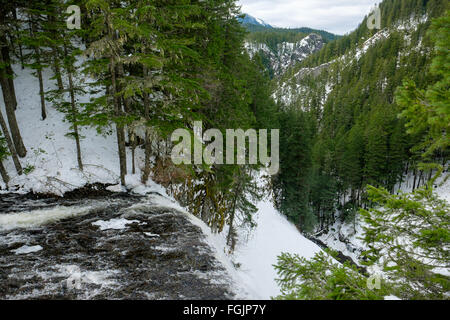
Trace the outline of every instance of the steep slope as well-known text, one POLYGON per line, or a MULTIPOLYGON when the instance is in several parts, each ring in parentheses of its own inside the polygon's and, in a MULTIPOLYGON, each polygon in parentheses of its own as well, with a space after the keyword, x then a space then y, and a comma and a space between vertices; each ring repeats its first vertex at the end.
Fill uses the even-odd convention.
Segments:
POLYGON ((244 14, 244 17, 240 19, 239 18, 240 23, 247 27, 248 28, 258 27, 265 28, 273 28, 273 27, 262 20, 258 18, 256 18, 248 14, 244 14))
POLYGON ((397 53, 397 60, 396 69, 404 68, 408 66, 408 61, 403 61, 407 56, 417 53, 423 55, 429 54, 432 49, 422 42, 423 31, 419 30, 428 20, 427 14, 419 17, 413 16, 406 20, 399 21, 393 26, 378 31, 373 35, 354 48, 350 49, 342 56, 316 66, 296 66, 292 64, 287 67, 292 69, 274 85, 275 89, 273 96, 275 100, 280 102, 287 106, 294 104, 306 109, 312 105, 312 97, 320 99, 322 107, 326 102, 329 94, 334 87, 339 85, 339 79, 336 75, 357 65, 361 58, 371 49, 376 52, 376 46, 379 46, 393 35, 402 39, 402 44, 400 49, 397 53), (416 39, 413 44, 412 38, 416 39), (321 76, 324 71, 325 75, 321 76), (314 85, 310 84, 314 81, 314 85))
MULTIPOLYGON (((366 185, 383 186, 391 192, 398 190, 398 184, 404 182, 407 174, 412 175, 415 187, 423 185, 432 174, 417 167, 421 157, 420 150, 412 149, 422 137, 408 135, 404 119, 397 117, 401 110, 395 101, 396 89, 407 79, 413 80, 418 88, 424 88, 434 80, 429 70, 434 53, 433 35, 428 32, 433 19, 444 14, 447 3, 440 0, 416 3, 386 0, 379 5, 383 14, 382 29, 369 31, 365 19, 355 31, 335 41, 327 43, 322 49, 286 71, 283 75, 273 81, 273 95, 286 115, 284 122, 284 134, 281 138, 281 170, 275 181, 278 188, 280 210, 294 221, 301 224, 306 222, 320 230, 327 230, 338 220, 352 219, 359 207, 368 205, 365 189, 366 185), (305 205, 302 210, 298 209, 299 197, 305 205)), ((434 161, 446 164, 445 154, 436 153, 434 161)))
POLYGON ((239 246, 235 255, 234 261, 238 263, 241 276, 248 285, 253 291, 258 293, 258 297, 262 299, 268 299, 271 297, 275 297, 281 294, 280 289, 275 279, 279 278, 273 266, 277 263, 278 256, 282 253, 296 254, 307 259, 312 258, 315 254, 321 250, 318 246, 300 234, 295 225, 290 222, 275 209, 271 201, 267 200, 258 204, 258 215, 256 221, 257 227, 250 236, 250 239, 239 246))
MULTIPOLYGON (((277 257, 283 253, 296 254, 307 259, 312 258, 317 252, 321 251, 320 247, 302 235, 294 224, 288 221, 286 217, 279 213, 274 206, 272 196, 266 194, 263 200, 257 203, 257 212, 254 217, 255 228, 249 229, 242 225, 238 227, 238 237, 235 252, 231 254, 224 254, 222 260, 227 261, 232 263, 231 274, 235 273, 249 293, 253 299, 270 299, 281 294, 280 289, 276 281, 278 276, 273 266, 277 263, 277 257)), ((222 252, 227 247, 226 242, 226 231, 221 234, 211 234, 209 243, 213 243, 218 252, 222 252)), ((264 181, 261 175, 258 181, 261 190, 264 190, 264 181)), ((211 232, 207 229, 206 233, 211 232)))
MULTIPOLYGON (((11 160, 5 161, 5 165, 11 174, 10 191, 63 194, 74 189, 97 182, 116 185, 119 174, 119 165, 116 159, 117 149, 115 136, 111 132, 97 133, 95 128, 84 127, 81 132, 81 143, 83 150, 84 172, 80 171, 77 167, 75 141, 67 134, 70 130, 70 124, 64 121, 64 114, 58 111, 50 103, 47 112, 47 117, 46 121, 40 121, 40 104, 38 79, 32 75, 32 71, 28 69, 22 70, 19 64, 13 66, 16 73, 15 83, 17 92, 23 93, 17 95, 18 105, 16 113, 25 145, 30 149, 27 155, 22 161, 23 167, 27 170, 25 175, 20 176, 14 175, 13 164, 11 160)), ((143 150, 137 149, 138 170, 136 175, 127 175, 128 186, 132 189, 139 186, 140 174, 143 158, 143 150)), ((54 90, 56 86, 55 80, 50 80, 53 72, 49 69, 44 69, 44 91, 54 90)), ((88 94, 80 98, 84 102, 89 101, 90 95, 88 94)), ((0 189, 5 188, 4 183, 0 181, 0 189)), ((2 94, 0 92, 0 101, 3 106, 2 94)), ((129 155, 128 164, 131 164, 131 156, 129 155)), ((1 112, 5 112, 2 105, 1 112)), ((155 183, 149 182, 149 186, 155 183)))
MULTIPOLYGON (((328 232, 322 232, 315 235, 315 237, 332 249, 342 253, 352 258, 354 262, 360 264, 362 253, 368 249, 361 239, 364 235, 364 231, 363 227, 365 224, 360 216, 356 216, 354 221, 336 221, 330 228, 328 232)), ((441 177, 436 183, 434 191, 439 198, 445 200, 450 203, 450 179, 444 182, 441 177)), ((406 192, 412 192, 413 180, 409 178, 405 183, 401 185, 399 191, 406 192)), ((375 266, 372 271, 379 272, 381 268, 375 266)), ((448 276, 450 273, 450 267, 445 272, 448 276)))
MULTIPOLYGON (((426 154, 431 132, 436 133, 436 139, 446 139, 446 127, 434 129, 427 116, 448 102, 447 60, 448 34, 448 1, 407 1, 385 0, 380 6, 384 15, 381 30, 369 30, 365 20, 353 33, 328 44, 274 81, 274 97, 279 103, 283 114, 280 155, 280 173, 273 179, 278 208, 304 231, 318 239, 327 246, 341 252, 357 263, 373 261, 390 261, 384 272, 396 269, 405 274, 412 268, 417 272, 413 277, 423 282, 421 288, 425 288, 429 282, 422 280, 424 272, 417 271, 433 267, 420 268, 408 258, 401 259, 391 249, 396 245, 402 250, 416 253, 429 250, 418 245, 412 248, 409 235, 421 233, 407 228, 402 229, 403 225, 414 226, 414 214, 430 217, 441 216, 437 211, 424 214, 407 200, 402 204, 391 199, 388 193, 394 194, 402 190, 412 190, 424 185, 437 170, 423 170, 422 161, 444 165, 444 175, 448 178, 449 154, 445 144, 426 154), (371 208, 384 205, 377 214, 381 217, 391 209, 399 211, 406 220, 394 219, 386 223, 372 221, 372 229, 366 233, 369 244, 366 248, 360 238, 364 228, 359 208, 371 208), (388 190, 372 198, 368 185, 388 190), (370 248, 378 260, 362 255, 363 250, 370 248), (391 222, 400 229, 384 229, 391 222), (441 100, 430 98, 436 91, 441 100), (441 90, 432 91, 437 82, 441 90), (406 91, 415 98, 406 99, 406 91), (411 125, 411 119, 417 120, 411 125), (395 244, 389 247, 389 241, 395 244)), ((448 183, 436 191, 448 199, 448 183)), ((445 240, 438 243, 426 243, 431 251, 445 244, 445 240)), ((445 111, 432 118, 445 123, 445 111)), ((447 263, 445 258, 433 265, 440 268, 447 263)), ((448 268, 444 270, 433 270, 430 277, 435 273, 448 274, 448 268)), ((384 270, 378 264, 367 272, 384 270)), ((428 222, 418 222, 423 229, 429 228, 428 222)), ((437 289, 436 297, 447 290, 437 289)), ((407 299, 413 297, 406 294, 397 296, 407 299)), ((399 275, 400 283, 407 282, 399 275)), ((389 272, 389 279, 396 278, 389 272)))
POLYGON ((318 30, 304 27, 290 29, 273 27, 260 19, 255 18, 245 13, 244 18, 240 19, 241 24, 247 29, 248 33, 245 45, 245 47, 252 58, 257 52, 261 57, 263 63, 269 72, 270 77, 280 77, 289 68, 304 60, 312 54, 318 52, 327 42, 340 38, 338 36, 322 30, 318 30))

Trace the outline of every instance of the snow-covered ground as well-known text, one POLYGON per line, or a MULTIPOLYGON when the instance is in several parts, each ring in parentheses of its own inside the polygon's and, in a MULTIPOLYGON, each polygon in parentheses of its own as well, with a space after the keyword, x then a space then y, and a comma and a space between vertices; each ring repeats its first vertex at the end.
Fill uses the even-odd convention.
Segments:
POLYGON ((239 230, 239 239, 235 252, 230 254, 226 241, 226 231, 219 234, 211 232, 210 228, 202 221, 189 213, 171 198, 152 195, 152 201, 156 201, 159 205, 173 208, 185 212, 189 217, 192 223, 200 227, 204 233, 208 242, 215 250, 216 258, 223 264, 234 283, 232 285, 237 293, 239 298, 253 300, 268 300, 279 295, 280 290, 276 282, 277 275, 273 265, 277 264, 277 257, 284 252, 298 255, 307 258, 311 258, 321 250, 318 246, 301 235, 295 226, 291 223, 275 209, 269 197, 257 204, 258 211, 255 217, 256 226, 251 232, 248 238, 245 230, 239 230))
MULTIPOLYGON (((113 131, 103 134, 98 134, 95 128, 82 127, 79 134, 83 137, 81 143, 81 149, 84 172, 80 171, 77 166, 75 140, 65 135, 70 131, 70 124, 64 121, 64 114, 55 109, 51 102, 46 103, 47 118, 41 121, 41 111, 38 79, 32 75, 31 70, 27 68, 23 70, 17 65, 13 65, 16 76, 14 80, 18 103, 16 116, 25 146, 28 152, 26 158, 20 159, 23 169, 29 169, 29 173, 19 176, 15 172, 11 157, 3 162, 11 178, 9 185, 11 190, 22 192, 53 193, 62 196, 65 192, 96 182, 102 183, 115 184, 119 183, 119 164, 116 137, 113 131)), ((138 147, 136 151, 137 167, 137 175, 129 174, 126 178, 127 187, 141 193, 145 191, 152 191, 163 192, 163 190, 151 181, 145 186, 140 185, 140 174, 142 165, 143 151, 138 147)), ((51 70, 44 69, 44 79, 45 91, 57 89, 55 80, 49 80, 53 75, 51 70)), ((3 97, 0 91, 0 109, 6 119, 3 97)), ((127 152, 127 158, 128 172, 131 172, 131 152, 127 152)), ((78 97, 80 102, 89 102, 89 96, 78 97)), ((5 185, 1 180, 0 189, 4 189, 5 185)), ((86 81, 81 78, 76 81, 86 81)), ((115 190, 120 190, 119 185, 115 190)))
MULTIPOLYGON (((257 204, 258 212, 254 215, 255 228, 250 231, 242 227, 238 229, 238 240, 234 253, 229 254, 226 242, 226 231, 219 234, 214 234, 198 219, 199 224, 207 235, 210 243, 215 247, 218 254, 218 259, 226 265, 229 273, 233 275, 240 292, 247 291, 246 299, 268 300, 281 294, 280 289, 276 282, 277 274, 274 266, 277 262, 277 257, 282 253, 298 254, 300 257, 311 258, 322 249, 317 245, 300 234, 297 228, 275 209, 271 197, 267 195, 264 199, 257 204)), ((257 183, 262 184, 262 178, 257 183)))
POLYGON ((247 243, 242 243, 237 249, 234 260, 241 265, 238 270, 240 275, 249 288, 258 295, 254 298, 263 299, 268 299, 271 297, 275 297, 281 293, 275 280, 277 275, 273 265, 277 263, 277 257, 283 252, 294 254, 307 258, 312 258, 315 254, 321 250, 318 246, 301 235, 295 226, 291 223, 275 209, 271 201, 267 200, 258 203, 257 226, 250 239, 247 243))

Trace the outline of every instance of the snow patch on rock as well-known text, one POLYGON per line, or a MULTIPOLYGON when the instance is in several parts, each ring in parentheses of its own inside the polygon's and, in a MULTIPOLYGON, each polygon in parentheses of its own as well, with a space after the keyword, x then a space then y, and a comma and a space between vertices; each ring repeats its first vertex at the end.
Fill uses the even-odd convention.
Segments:
POLYGON ((44 248, 40 245, 32 246, 25 245, 17 249, 14 250, 10 250, 16 254, 16 255, 21 254, 27 254, 37 252, 42 250, 44 248))

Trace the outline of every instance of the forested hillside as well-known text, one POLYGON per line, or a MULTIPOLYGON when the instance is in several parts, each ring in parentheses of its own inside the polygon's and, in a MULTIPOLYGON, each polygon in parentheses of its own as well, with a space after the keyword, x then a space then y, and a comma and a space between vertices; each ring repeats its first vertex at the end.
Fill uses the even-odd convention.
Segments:
POLYGON ((448 299, 450 290, 449 255, 450 224, 448 163, 449 159, 450 89, 449 75, 450 13, 447 1, 415 1, 385 0, 380 5, 382 16, 382 30, 368 30, 366 20, 353 33, 327 45, 320 51, 293 68, 274 84, 275 97, 280 103, 284 119, 280 118, 280 127, 285 128, 281 136, 281 172, 274 180, 276 203, 279 209, 322 246, 331 248, 330 254, 342 264, 320 252, 311 259, 286 253, 279 256, 276 268, 282 293, 277 299, 322 300, 373 300, 425 300, 448 299))
POLYGON ((413 190, 432 177, 434 172, 421 170, 417 164, 424 161, 446 164, 448 160, 448 148, 437 148, 423 156, 424 150, 420 144, 426 137, 426 129, 409 134, 405 118, 399 115, 405 106, 397 89, 407 79, 412 80, 417 88, 424 89, 440 76, 430 70, 431 62, 435 54, 436 32, 429 32, 433 19, 442 15, 448 7, 447 1, 401 1, 385 0, 380 5, 382 16, 382 30, 369 30, 365 19, 354 32, 335 41, 330 42, 320 51, 288 70, 282 78, 274 82, 274 97, 282 106, 284 116, 280 120, 280 126, 284 129, 281 136, 281 171, 274 183, 280 210, 301 226, 302 230, 326 230, 338 219, 353 219, 359 207, 369 205, 365 188, 368 184, 387 188, 391 192, 397 191, 408 175, 413 177, 413 190))
MULTIPOLYGON (((269 36, 267 40, 249 40, 247 37, 246 48, 251 57, 254 57, 257 53, 261 59, 263 65, 268 71, 270 78, 279 77, 294 64, 300 62, 321 49, 325 43, 322 37, 318 34, 312 33, 305 36, 301 33, 296 33, 294 38, 299 39, 298 41, 294 40, 291 42, 281 42, 271 35, 269 36)), ((250 34, 249 36, 251 39, 254 34, 250 34)))
POLYGON ((246 48, 252 58, 255 54, 259 54, 263 65, 268 71, 271 78, 279 77, 283 75, 285 71, 294 65, 304 60, 312 54, 317 52, 328 42, 339 37, 335 35, 321 30, 316 30, 308 28, 288 29, 267 27, 260 25, 249 24, 244 21, 242 23, 249 32, 246 37, 246 48))

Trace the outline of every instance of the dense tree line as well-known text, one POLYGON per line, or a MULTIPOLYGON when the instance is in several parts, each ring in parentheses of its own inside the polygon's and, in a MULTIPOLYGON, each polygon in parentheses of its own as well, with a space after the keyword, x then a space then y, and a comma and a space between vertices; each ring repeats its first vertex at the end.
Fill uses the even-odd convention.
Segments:
POLYGON ((295 43, 307 36, 307 33, 300 32, 287 29, 281 29, 280 31, 276 31, 276 29, 268 29, 268 30, 249 33, 247 37, 247 41, 266 44, 269 48, 276 52, 278 51, 278 45, 285 42, 291 43, 295 43))
MULTIPOLYGON (((446 10, 448 5, 446 1, 438 0, 384 0, 379 5, 381 13, 381 29, 392 27, 403 20, 408 20, 412 18, 420 18, 426 16, 429 18, 427 23, 422 28, 422 32, 417 33, 417 36, 422 36, 430 26, 430 19, 441 15, 446 10)), ((368 30, 367 23, 368 16, 366 16, 356 30, 347 35, 332 40, 318 53, 309 57, 302 62, 302 66, 314 66, 328 62, 345 54, 350 50, 355 48, 379 31, 378 29, 368 30)), ((298 65, 297 69, 301 67, 298 65)))
POLYGON ((340 38, 340 36, 333 34, 323 30, 319 30, 305 27, 299 28, 273 28, 262 26, 255 25, 251 24, 244 24, 245 28, 250 32, 247 38, 254 41, 266 43, 268 45, 271 43, 279 42, 277 43, 286 42, 294 42, 299 40, 306 35, 312 33, 318 34, 327 42, 340 38))

